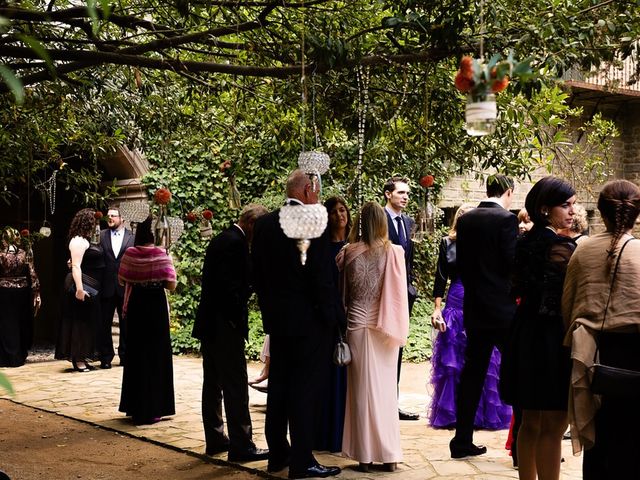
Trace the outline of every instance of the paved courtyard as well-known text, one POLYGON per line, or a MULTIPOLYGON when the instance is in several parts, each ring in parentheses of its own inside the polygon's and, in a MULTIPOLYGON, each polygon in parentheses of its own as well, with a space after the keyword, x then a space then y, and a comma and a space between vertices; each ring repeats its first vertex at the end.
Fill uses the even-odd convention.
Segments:
MULTIPOLYGON (((15 390, 13 401, 121 432, 176 449, 204 456, 204 435, 201 422, 200 401, 202 380, 201 359, 176 355, 174 359, 174 376, 177 414, 154 425, 135 426, 117 410, 123 369, 119 367, 85 373, 71 372, 69 362, 53 361, 29 363, 22 367, 1 369, 10 379, 15 390)), ((425 415, 428 397, 425 385, 428 376, 429 364, 403 364, 400 403, 403 409, 421 414, 420 421, 401 421, 401 430, 404 461, 394 473, 375 471, 365 474, 354 469, 356 463, 337 454, 315 452, 319 463, 342 466, 344 472, 337 478, 350 479, 378 478, 417 479, 480 479, 485 480, 517 478, 517 471, 512 468, 511 459, 504 447, 507 431, 475 432, 475 442, 489 446, 486 455, 468 459, 454 460, 449 457, 448 444, 453 432, 433 429, 427 426, 425 415)), ((260 447, 266 447, 264 436, 264 419, 267 395, 250 388, 250 404, 256 443, 260 447)), ((563 454, 566 461, 562 466, 561 479, 581 479, 581 457, 572 457, 570 441, 563 441, 563 454)), ((244 469, 251 469, 268 478, 286 478, 286 469, 278 475, 266 474, 266 460, 243 464, 244 469)), ((249 377, 256 375, 261 368, 260 364, 249 364, 249 377)), ((215 462, 227 464, 225 453, 213 457, 215 462)))

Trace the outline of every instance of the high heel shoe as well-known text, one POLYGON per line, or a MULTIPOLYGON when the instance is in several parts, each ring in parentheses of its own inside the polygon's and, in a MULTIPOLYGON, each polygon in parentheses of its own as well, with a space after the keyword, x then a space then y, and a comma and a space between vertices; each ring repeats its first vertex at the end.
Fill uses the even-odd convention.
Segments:
POLYGON ((370 470, 371 463, 364 463, 360 462, 358 468, 359 471, 364 473, 368 473, 370 470))
POLYGON ((86 362, 82 362, 85 364, 82 366, 78 366, 76 360, 72 360, 72 362, 73 370, 79 372, 87 372, 91 370, 91 369, 86 362))

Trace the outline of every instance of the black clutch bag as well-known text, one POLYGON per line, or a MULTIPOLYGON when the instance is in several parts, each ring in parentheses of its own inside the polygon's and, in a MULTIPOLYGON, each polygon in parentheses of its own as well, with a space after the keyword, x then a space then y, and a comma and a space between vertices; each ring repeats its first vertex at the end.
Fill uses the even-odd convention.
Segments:
MULTIPOLYGON (((98 288, 99 284, 96 280, 83 273, 82 276, 82 287, 89 297, 93 298, 98 296, 99 292, 98 288)), ((71 271, 66 276, 64 285, 66 291, 74 295, 76 291, 76 286, 71 271)))

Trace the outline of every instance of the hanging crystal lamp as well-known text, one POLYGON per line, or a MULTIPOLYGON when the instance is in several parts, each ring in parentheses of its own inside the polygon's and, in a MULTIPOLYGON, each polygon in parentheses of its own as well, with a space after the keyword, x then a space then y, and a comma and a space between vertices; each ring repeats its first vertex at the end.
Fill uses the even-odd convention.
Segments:
POLYGON ((297 246, 300 252, 300 260, 302 265, 306 265, 307 251, 310 245, 310 239, 320 237, 326 228, 328 220, 328 214, 326 208, 320 204, 310 204, 308 205, 296 205, 284 206, 280 209, 279 218, 279 222, 282 229, 287 237, 297 240, 297 246))
POLYGON ((149 215, 150 209, 148 201, 140 201, 125 201, 120 204, 119 209, 122 218, 125 222, 129 222, 131 229, 134 234, 138 223, 143 222, 149 215))
MULTIPOLYGON (((329 155, 320 151, 315 151, 304 151, 299 154, 298 161, 298 168, 311 177, 315 176, 318 178, 318 182, 321 186, 321 176, 329 169, 330 161, 329 155)), ((313 191, 315 191, 316 182, 312 182, 313 191)))

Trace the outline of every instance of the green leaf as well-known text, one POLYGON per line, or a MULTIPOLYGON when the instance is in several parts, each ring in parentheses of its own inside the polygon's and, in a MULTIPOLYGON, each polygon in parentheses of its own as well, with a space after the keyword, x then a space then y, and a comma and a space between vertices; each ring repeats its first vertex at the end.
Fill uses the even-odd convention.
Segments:
POLYGON ((4 81, 10 89, 14 95, 17 104, 22 104, 24 97, 24 92, 22 83, 20 79, 16 77, 14 73, 7 67, 3 64, 0 64, 0 75, 4 81))
POLYGON ((6 376, 2 373, 0 371, 0 387, 6 390, 9 394, 13 395, 14 391, 10 382, 6 376))

